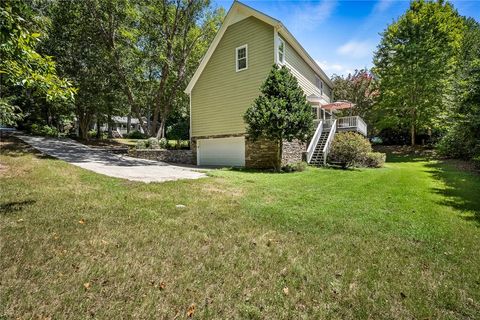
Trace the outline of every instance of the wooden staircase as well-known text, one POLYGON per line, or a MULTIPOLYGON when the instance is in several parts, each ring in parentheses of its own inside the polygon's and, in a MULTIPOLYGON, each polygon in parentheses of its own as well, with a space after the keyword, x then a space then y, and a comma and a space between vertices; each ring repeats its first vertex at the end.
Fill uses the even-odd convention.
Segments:
POLYGON ((326 165, 326 158, 332 141, 336 131, 336 119, 327 123, 320 122, 310 143, 307 150, 307 162, 312 165, 318 166, 322 166, 326 165))

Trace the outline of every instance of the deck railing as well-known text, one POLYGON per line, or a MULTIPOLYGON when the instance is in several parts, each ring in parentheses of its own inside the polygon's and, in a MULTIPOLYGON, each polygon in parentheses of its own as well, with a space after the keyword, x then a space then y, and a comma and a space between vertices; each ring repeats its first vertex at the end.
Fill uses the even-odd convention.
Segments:
POLYGON ((326 142, 322 151, 323 153, 323 165, 326 165, 328 153, 336 131, 337 124, 337 120, 335 119, 333 119, 330 125, 330 129, 328 133, 328 137, 326 142))
POLYGON ((363 119, 359 116, 348 116, 350 117, 346 117, 338 118, 337 127, 340 130, 355 130, 362 134, 366 136, 367 134, 367 126, 363 119))
POLYGON ((310 163, 311 160, 316 147, 321 136, 323 132, 323 121, 320 120, 317 127, 313 137, 307 149, 307 163, 310 163))

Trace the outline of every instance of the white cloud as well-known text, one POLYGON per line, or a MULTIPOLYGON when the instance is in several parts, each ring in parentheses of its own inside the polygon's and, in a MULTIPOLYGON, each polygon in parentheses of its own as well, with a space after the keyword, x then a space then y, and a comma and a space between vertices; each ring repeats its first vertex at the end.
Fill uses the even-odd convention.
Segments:
POLYGON ((392 5, 393 4, 393 0, 379 0, 375 5, 372 11, 372 14, 377 14, 382 13, 389 9, 392 5))
POLYGON ((342 75, 348 75, 349 73, 353 73, 355 69, 359 69, 360 68, 356 68, 337 63, 330 63, 324 60, 322 61, 318 61, 317 59, 317 63, 327 75, 332 76, 333 74, 342 75))
POLYGON ((354 58, 362 58, 366 57, 371 56, 374 50, 375 50, 375 46, 374 42, 370 41, 371 40, 363 41, 351 40, 339 47, 336 51, 337 53, 342 55, 347 56, 354 58))
POLYGON ((337 5, 337 0, 322 0, 321 2, 314 4, 297 5, 296 9, 291 17, 291 24, 296 31, 303 30, 309 30, 313 29, 323 22, 327 20, 332 14, 337 5))

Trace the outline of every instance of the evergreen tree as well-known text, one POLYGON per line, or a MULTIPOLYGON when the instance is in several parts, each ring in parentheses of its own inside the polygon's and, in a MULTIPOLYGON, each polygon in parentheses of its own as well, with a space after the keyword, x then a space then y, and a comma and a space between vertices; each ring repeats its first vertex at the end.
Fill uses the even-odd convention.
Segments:
POLYGON ((310 104, 307 102, 306 97, 303 91, 299 86, 297 80, 285 66, 279 67, 274 64, 266 80, 261 87, 261 95, 255 99, 254 104, 245 112, 244 119, 247 124, 247 132, 250 138, 255 140, 261 137, 270 140, 275 141, 278 149, 277 158, 274 165, 274 169, 280 170, 281 166, 283 140, 291 141, 294 139, 305 141, 310 137, 313 131, 313 117, 310 104))

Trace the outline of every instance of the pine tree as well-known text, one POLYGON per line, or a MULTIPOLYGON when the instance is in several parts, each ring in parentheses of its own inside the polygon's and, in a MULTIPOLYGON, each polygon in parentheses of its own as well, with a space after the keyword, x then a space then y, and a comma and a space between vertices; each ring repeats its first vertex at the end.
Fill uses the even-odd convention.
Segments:
POLYGON ((254 104, 245 112, 244 119, 247 124, 247 133, 251 139, 256 140, 261 137, 276 142, 278 151, 274 169, 280 170, 281 166, 283 140, 291 141, 295 139, 302 141, 306 141, 313 131, 313 117, 310 106, 303 91, 299 86, 297 80, 285 66, 279 67, 274 64, 266 80, 261 87, 261 95, 255 99, 254 104))

